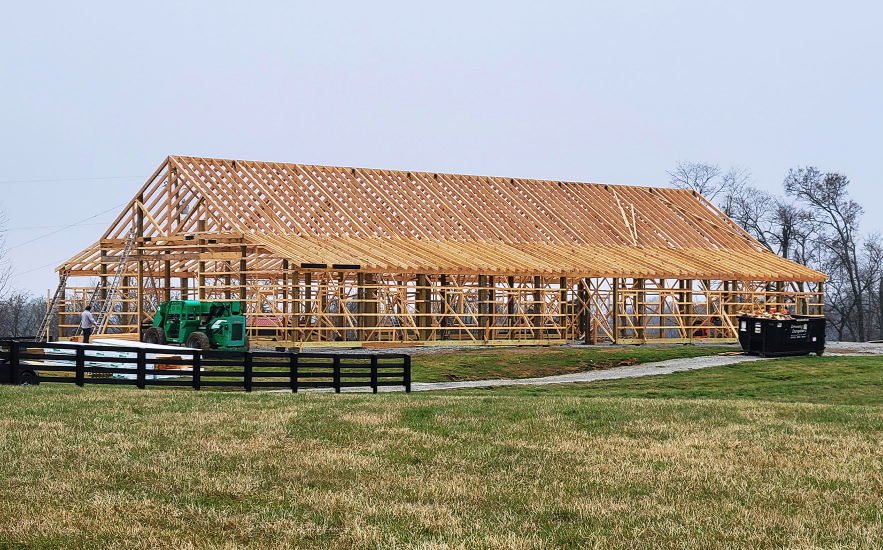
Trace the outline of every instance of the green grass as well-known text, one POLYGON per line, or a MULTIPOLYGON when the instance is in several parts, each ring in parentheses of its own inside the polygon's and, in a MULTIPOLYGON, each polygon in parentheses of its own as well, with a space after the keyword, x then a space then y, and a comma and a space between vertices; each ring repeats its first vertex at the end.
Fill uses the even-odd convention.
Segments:
MULTIPOLYGON (((412 355, 412 382, 433 382, 540 377, 593 370, 600 370, 621 366, 739 351, 739 346, 696 346, 670 345, 666 346, 623 346, 572 348, 505 348, 434 352, 427 350, 412 355)), ((263 368, 260 364, 271 360, 258 359, 255 363, 255 372, 278 371, 288 373, 288 368, 263 368)), ((204 369, 217 372, 242 371, 242 366, 215 366, 204 369)), ((233 378, 216 378, 220 380, 233 380, 233 378)), ((342 372, 350 372, 345 366, 342 372)))
POLYGON ((412 356, 412 380, 416 382, 432 382, 536 377, 604 369, 622 365, 629 365, 681 358, 695 357, 739 350, 738 346, 679 346, 643 346, 609 347, 485 349, 438 353, 420 353, 412 356))
POLYGON ((523 386, 499 388, 493 390, 496 395, 559 395, 599 397, 658 399, 747 399, 771 401, 855 405, 882 405, 883 399, 883 358, 871 357, 816 357, 812 356, 778 359, 674 373, 668 375, 600 381, 584 384, 527 387, 523 386))
POLYGON ((880 548, 883 544, 883 383, 879 359, 823 357, 768 361, 657 377, 574 386, 549 386, 536 391, 510 389, 412 394, 321 394, 197 392, 52 385, 0 388, 0 548, 373 548, 630 548, 880 548))

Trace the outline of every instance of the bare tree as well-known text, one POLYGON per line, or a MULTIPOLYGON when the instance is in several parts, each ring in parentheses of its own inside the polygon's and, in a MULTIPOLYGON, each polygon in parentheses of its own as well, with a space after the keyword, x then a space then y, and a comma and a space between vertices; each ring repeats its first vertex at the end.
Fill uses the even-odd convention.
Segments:
POLYGON ((775 199, 765 191, 752 187, 748 187, 732 199, 731 211, 729 215, 737 224, 748 232, 767 248, 773 252, 773 245, 770 241, 770 235, 774 232, 775 224, 775 218, 770 207, 775 199))
POLYGON ((718 164, 695 163, 683 161, 677 163, 675 170, 671 172, 667 172, 670 177, 670 185, 675 188, 693 190, 702 195, 706 198, 713 201, 723 187, 720 177, 721 170, 718 164))
POLYGON ((38 298, 25 291, 14 291, 0 301, 0 337, 35 336, 47 308, 45 298, 38 298))
POLYGON ((717 193, 720 197, 718 204, 725 215, 731 218, 735 210, 737 201, 742 197, 747 190, 750 189, 751 175, 746 168, 739 166, 731 166, 728 170, 721 178, 721 190, 717 193))
POLYGON ((873 332, 883 339, 883 240, 877 235, 862 237, 859 233, 859 220, 863 209, 848 196, 848 179, 842 174, 821 172, 815 167, 792 169, 784 181, 785 196, 777 196, 753 187, 747 169, 735 166, 723 174, 718 165, 682 162, 669 174, 671 186, 698 191, 714 202, 723 212, 772 252, 820 271, 828 275, 825 300, 830 329, 838 339, 866 340, 873 332))
POLYGON ((856 241, 862 208, 848 196, 848 179, 844 175, 836 173, 823 174, 815 167, 791 169, 784 182, 786 193, 805 203, 820 215, 816 219, 820 227, 819 240, 828 257, 824 264, 830 276, 829 290, 837 290, 837 303, 829 302, 844 323, 858 340, 865 340, 867 336, 864 297, 865 289, 862 279, 860 262, 856 241))
POLYGON ((10 284, 12 273, 12 266, 7 256, 6 241, 6 230, 7 218, 5 209, 0 209, 0 299, 4 298, 9 291, 10 284))

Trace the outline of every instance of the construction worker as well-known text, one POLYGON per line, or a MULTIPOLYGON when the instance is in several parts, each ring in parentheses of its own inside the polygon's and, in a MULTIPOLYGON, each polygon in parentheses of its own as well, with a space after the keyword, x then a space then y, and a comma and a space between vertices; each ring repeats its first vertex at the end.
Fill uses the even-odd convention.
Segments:
POLYGON ((83 339, 84 343, 89 343, 89 339, 96 324, 96 322, 91 312, 91 306, 87 305, 82 313, 81 326, 83 330, 83 339))

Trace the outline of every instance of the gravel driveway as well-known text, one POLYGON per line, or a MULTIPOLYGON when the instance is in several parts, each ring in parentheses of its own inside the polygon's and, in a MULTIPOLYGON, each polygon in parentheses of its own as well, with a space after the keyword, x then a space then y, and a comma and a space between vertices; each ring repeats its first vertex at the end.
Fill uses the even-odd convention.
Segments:
MULTIPOLYGON (((427 383, 412 382, 412 391, 431 391, 453 389, 491 387, 515 385, 539 385, 581 382, 660 375, 732 364, 768 360, 757 356, 735 355, 724 356, 713 355, 693 358, 675 359, 652 363, 552 376, 520 379, 500 379, 427 383)), ((876 356, 883 355, 883 343, 826 342, 825 356, 876 356)), ((420 348, 410 348, 406 350, 389 350, 389 352, 420 353, 425 351, 420 348)), ((404 391, 399 387, 383 387, 378 391, 404 391)), ((365 391, 360 388, 350 388, 342 391, 365 391)), ((364 352, 364 350, 354 350, 354 352, 364 352)), ((441 348, 446 351, 453 350, 441 348)))
POLYGON ((544 377, 520 379, 506 379, 428 383, 412 383, 412 391, 426 391, 452 389, 514 385, 538 385, 593 381, 667 374, 675 372, 700 369, 717 366, 721 366, 744 362, 752 362, 764 359, 753 356, 720 356, 715 355, 692 358, 676 359, 630 366, 544 377))

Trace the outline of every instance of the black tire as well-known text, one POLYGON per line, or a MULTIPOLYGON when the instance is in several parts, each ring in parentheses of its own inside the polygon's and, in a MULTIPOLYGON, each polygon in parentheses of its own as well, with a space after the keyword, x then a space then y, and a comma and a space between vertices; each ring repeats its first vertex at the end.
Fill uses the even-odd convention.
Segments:
POLYGON ((19 385, 39 385, 39 376, 37 372, 29 370, 20 372, 19 377, 19 385))
POLYGON ((161 327, 151 327, 142 334, 141 341, 145 343, 164 345, 167 343, 164 331, 161 327))
POLYGON ((250 349, 250 343, 249 338, 247 335, 244 339, 244 349, 245 351, 249 351, 250 349))
POLYGON ((817 351, 816 354, 817 357, 821 357, 823 355, 824 351, 817 351))
POLYGON ((200 349, 205 351, 211 349, 210 341, 207 335, 202 332, 197 331, 192 333, 187 339, 186 346, 190 348, 200 349))

